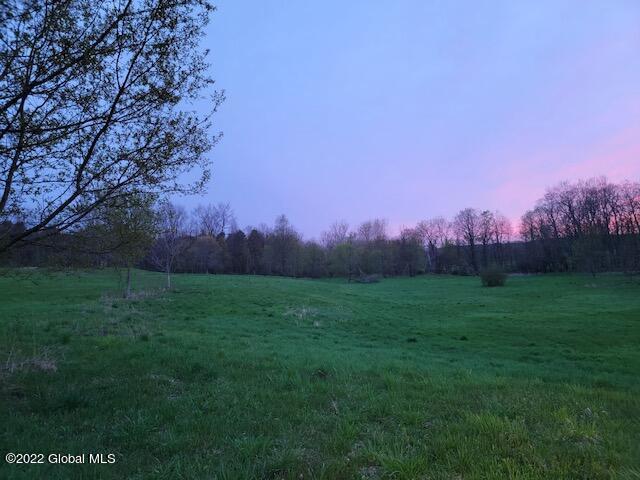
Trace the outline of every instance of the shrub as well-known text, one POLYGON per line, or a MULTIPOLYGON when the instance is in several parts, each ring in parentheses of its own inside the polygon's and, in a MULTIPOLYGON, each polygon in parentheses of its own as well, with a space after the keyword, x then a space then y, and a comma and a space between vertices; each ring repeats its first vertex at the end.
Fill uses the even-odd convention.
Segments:
POLYGON ((506 282, 507 274, 501 270, 496 268, 492 268, 482 271, 480 274, 482 285, 486 287, 497 287, 504 286, 506 282))
POLYGON ((451 266, 448 273, 452 275, 469 276, 475 273, 469 267, 465 266, 458 265, 454 265, 452 266, 451 266))
POLYGON ((371 274, 369 275, 361 274, 359 278, 356 281, 359 283, 363 283, 367 284, 374 283, 378 283, 380 280, 381 276, 378 274, 371 274))

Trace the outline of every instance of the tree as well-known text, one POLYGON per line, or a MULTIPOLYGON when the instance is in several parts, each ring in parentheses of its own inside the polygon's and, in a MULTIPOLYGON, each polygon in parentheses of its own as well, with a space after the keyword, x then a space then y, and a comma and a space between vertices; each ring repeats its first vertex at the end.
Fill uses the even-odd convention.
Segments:
POLYGON ((301 252, 301 266, 299 274, 306 277, 317 278, 325 276, 327 272, 326 267, 326 251, 317 243, 313 241, 309 241, 302 245, 301 252))
POLYGON ((201 235, 206 235, 214 237, 222 233, 226 234, 236 230, 235 223, 235 218, 233 212, 229 203, 220 203, 216 206, 212 205, 199 205, 194 212, 198 233, 201 235))
POLYGON ((396 273, 400 274, 405 273, 412 277, 423 269, 424 263, 424 251, 422 247, 422 242, 420 233, 417 229, 403 228, 397 241, 397 264, 396 273))
POLYGON ((629 234, 640 234, 640 183, 625 182, 620 189, 620 193, 621 207, 623 218, 622 222, 623 226, 623 232, 629 234))
POLYGON ((131 196, 119 197, 100 207, 100 218, 103 228, 97 229, 101 236, 102 241, 107 243, 103 247, 106 251, 110 251, 117 264, 126 268, 126 282, 123 294, 126 299, 131 296, 132 268, 135 263, 142 258, 153 241, 155 233, 156 224, 152 207, 154 200, 153 196, 133 195, 131 196))
POLYGON ((323 232, 321 236, 322 243, 326 249, 331 249, 338 245, 343 243, 347 240, 349 227, 347 223, 343 221, 338 222, 334 222, 327 231, 323 232))
POLYGON ((358 268, 356 257, 357 257, 356 246, 356 237, 354 233, 350 233, 343 242, 336 245, 332 249, 327 252, 327 267, 328 273, 332 276, 343 276, 347 277, 350 283, 358 268))
POLYGON ((232 270, 232 259, 228 247, 227 242, 227 238, 224 233, 220 232, 215 238, 219 248, 219 258, 222 265, 222 273, 230 273, 232 270))
POLYGON ((419 222, 416 228, 416 233, 420 238, 426 250, 426 260, 431 271, 439 272, 441 269, 439 262, 439 250, 444 246, 447 241, 449 236, 450 226, 449 222, 443 217, 438 217, 419 222))
POLYGON ((179 267, 183 270, 204 273, 223 273, 224 269, 224 255, 217 238, 206 235, 201 235, 192 240, 189 246, 181 255, 179 267))
POLYGON ((238 231, 234 214, 229 203, 219 203, 216 208, 216 216, 218 224, 219 233, 227 234, 237 230, 238 231))
POLYGON ((564 182, 547 190, 543 198, 537 202, 535 208, 523 215, 521 232, 526 242, 526 263, 538 271, 563 271, 571 268, 585 270, 595 273, 605 269, 628 270, 629 261, 633 263, 633 253, 640 231, 637 214, 640 203, 640 190, 637 183, 612 184, 604 178, 595 178, 574 183, 564 182))
POLYGON ((151 260, 157 268, 162 269, 166 274, 166 287, 171 289, 171 275, 176 259, 190 246, 190 242, 188 241, 186 228, 187 222, 187 214, 184 208, 176 205, 168 201, 162 201, 156 212, 156 219, 159 235, 150 253, 151 260))
POLYGON ((79 228, 92 212, 113 200, 133 194, 191 192, 200 191, 209 177, 208 162, 204 155, 220 138, 209 134, 210 118, 224 98, 224 92, 213 92, 208 114, 200 115, 184 108, 214 82, 207 73, 206 53, 199 48, 199 42, 213 6, 206 0, 124 0, 120 2, 9 0, 0 3, 2 38, 0 45, 0 221, 18 217, 24 218, 27 225, 24 230, 0 242, 0 253, 42 237, 79 228), (183 184, 178 179, 196 167, 202 171, 193 183, 183 184))
POLYGON ((231 261, 231 268, 233 273, 243 274, 248 272, 249 260, 249 252, 246 234, 241 230, 237 230, 226 237, 226 243, 231 261))
POLYGON ((469 252, 470 262, 474 272, 478 273, 478 267, 476 257, 475 245, 478 238, 480 225, 480 220, 478 212, 472 208, 466 208, 457 214, 454 221, 454 228, 458 237, 467 245, 469 252))
POLYGON ((505 264, 505 258, 504 245, 510 241, 512 233, 511 223, 508 218, 499 212, 496 211, 493 215, 494 220, 493 223, 492 237, 496 247, 496 255, 498 263, 505 264))
POLYGON ((261 270, 262 263, 265 245, 265 237, 261 232, 255 229, 251 229, 249 236, 247 237, 248 261, 249 264, 248 269, 249 273, 256 274, 261 270))
POLYGON ((357 237, 361 250, 360 268, 366 273, 374 273, 385 274, 388 259, 387 250, 387 223, 385 219, 375 219, 366 221, 361 224, 358 229, 357 237))
POLYGON ((488 264, 488 247, 493 238, 495 231, 495 222, 493 213, 487 210, 485 210, 480 213, 479 219, 478 238, 480 240, 482 247, 482 262, 483 268, 486 268, 488 264))
POLYGON ((291 275, 295 273, 295 260, 300 239, 298 234, 289 222, 288 218, 284 214, 277 217, 274 228, 267 239, 270 245, 273 254, 274 268, 277 273, 283 275, 291 275))

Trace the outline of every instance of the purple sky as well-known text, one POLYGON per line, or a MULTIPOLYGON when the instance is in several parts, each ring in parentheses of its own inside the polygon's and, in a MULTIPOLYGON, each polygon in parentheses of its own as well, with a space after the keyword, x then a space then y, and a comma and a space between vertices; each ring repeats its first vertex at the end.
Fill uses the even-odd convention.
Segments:
POLYGON ((343 219, 353 225, 375 216, 387 218, 392 228, 437 215, 451 216, 466 206, 499 210, 515 220, 543 194, 545 188, 560 181, 604 175, 613 180, 640 178, 640 0, 460 1, 437 0, 364 1, 263 1, 219 0, 206 39, 218 87, 226 89, 228 98, 215 119, 217 129, 224 131, 223 141, 212 151, 213 177, 206 195, 182 200, 187 206, 230 201, 241 226, 272 221, 283 212, 306 237, 315 237, 335 220, 343 219))

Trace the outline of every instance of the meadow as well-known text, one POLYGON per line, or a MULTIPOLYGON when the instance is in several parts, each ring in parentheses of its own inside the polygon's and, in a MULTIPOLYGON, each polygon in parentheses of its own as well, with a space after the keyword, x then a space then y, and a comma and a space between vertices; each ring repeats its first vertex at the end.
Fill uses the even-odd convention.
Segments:
POLYGON ((584 275, 511 276, 504 288, 482 288, 477 277, 431 276, 385 279, 375 284, 253 276, 175 275, 173 291, 162 291, 163 276, 136 270, 134 299, 121 299, 122 277, 112 270, 46 273, 39 271, 5 272, 0 278, 0 408, 2 453, 114 453, 117 462, 104 465, 10 465, 0 461, 0 478, 315 479, 640 479, 640 282, 620 275, 584 275))

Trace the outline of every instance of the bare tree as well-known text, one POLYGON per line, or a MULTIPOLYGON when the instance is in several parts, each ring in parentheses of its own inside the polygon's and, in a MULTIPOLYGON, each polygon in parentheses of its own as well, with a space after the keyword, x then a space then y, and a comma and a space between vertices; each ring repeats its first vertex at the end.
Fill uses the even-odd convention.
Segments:
POLYGON ((150 253, 150 259, 156 266, 164 271, 166 275, 166 284, 167 288, 171 288, 171 275, 176 259, 189 247, 190 243, 187 238, 187 233, 186 229, 188 217, 185 209, 168 201, 162 201, 159 206, 156 213, 157 223, 157 227, 159 235, 150 253))
POLYGON ((216 208, 217 215, 218 229, 220 233, 228 234, 237 229, 235 217, 232 209, 229 203, 219 203, 216 208))
POLYGON ((623 233, 635 233, 640 234, 640 183, 636 182, 625 182, 620 189, 620 193, 621 209, 624 220, 623 221, 623 233))
POLYGON ((543 198, 537 202, 535 208, 523 215, 521 232, 528 245, 529 253, 527 262, 530 268, 540 271, 552 271, 572 269, 587 270, 594 274, 603 269, 629 270, 629 265, 635 264, 635 257, 640 249, 640 226, 638 215, 640 211, 640 188, 638 183, 626 182, 622 184, 614 184, 601 177, 572 183, 564 182, 547 190, 543 198), (538 255, 530 255, 534 248, 538 255))
POLYGON ((196 230, 198 235, 213 237, 217 236, 218 232, 218 227, 216 217, 216 207, 208 203, 208 205, 198 205, 194 211, 194 227, 196 230))
POLYGON ((480 213, 479 219, 478 238, 482 246, 482 265, 486 268, 488 264, 488 247, 493 238, 495 229, 495 221, 493 213, 488 210, 485 210, 480 213))
POLYGON ((383 241, 387 239, 387 221, 384 219, 375 218, 375 219, 363 222, 358 229, 358 234, 359 240, 366 242, 383 241))
POLYGON ((456 234, 467 246, 469 250, 470 260, 473 269, 477 274, 478 268, 475 247, 479 235, 480 225, 480 217, 477 211, 472 208, 466 208, 457 214, 454 221, 454 227, 456 234))
POLYGON ((510 241, 512 233, 512 228, 510 220, 501 213, 496 211, 493 215, 494 222, 493 220, 492 238, 496 246, 496 253, 498 258, 498 262, 503 263, 505 262, 504 253, 504 245, 510 241))
POLYGON ((323 245, 328 249, 331 249, 338 245, 346 242, 347 241, 349 226, 344 220, 339 222, 334 222, 327 231, 323 232, 321 237, 323 245))
POLYGON ((205 116, 186 109, 190 102, 200 98, 200 92, 214 83, 207 73, 206 53, 199 48, 199 41, 213 7, 208 0, 123 0, 118 2, 7 0, 0 3, 0 23, 2 27, 0 46, 0 222, 15 217, 26 218, 27 228, 0 242, 0 252, 48 235, 77 228, 92 211, 113 199, 130 194, 188 192, 199 191, 209 178, 208 161, 204 155, 219 138, 208 133, 210 117, 223 99, 223 93, 213 93, 209 111, 205 116), (202 169, 199 178, 189 185, 178 181, 182 174, 196 167, 202 169))
POLYGON ((426 250, 427 269, 434 271, 438 271, 438 249, 444 246, 447 241, 449 236, 450 226, 449 222, 443 217, 436 217, 418 223, 416 230, 419 235, 426 250))
POLYGON ((197 224, 198 234, 215 237, 222 233, 228 234, 237 229, 235 218, 233 212, 229 203, 220 203, 217 205, 199 205, 194 212, 197 224))
POLYGON ((366 273, 378 273, 384 275, 385 269, 388 262, 387 247, 388 236, 387 233, 387 220, 376 218, 363 222, 359 227, 357 233, 357 238, 360 244, 361 253, 360 258, 360 268, 364 269, 366 273))

